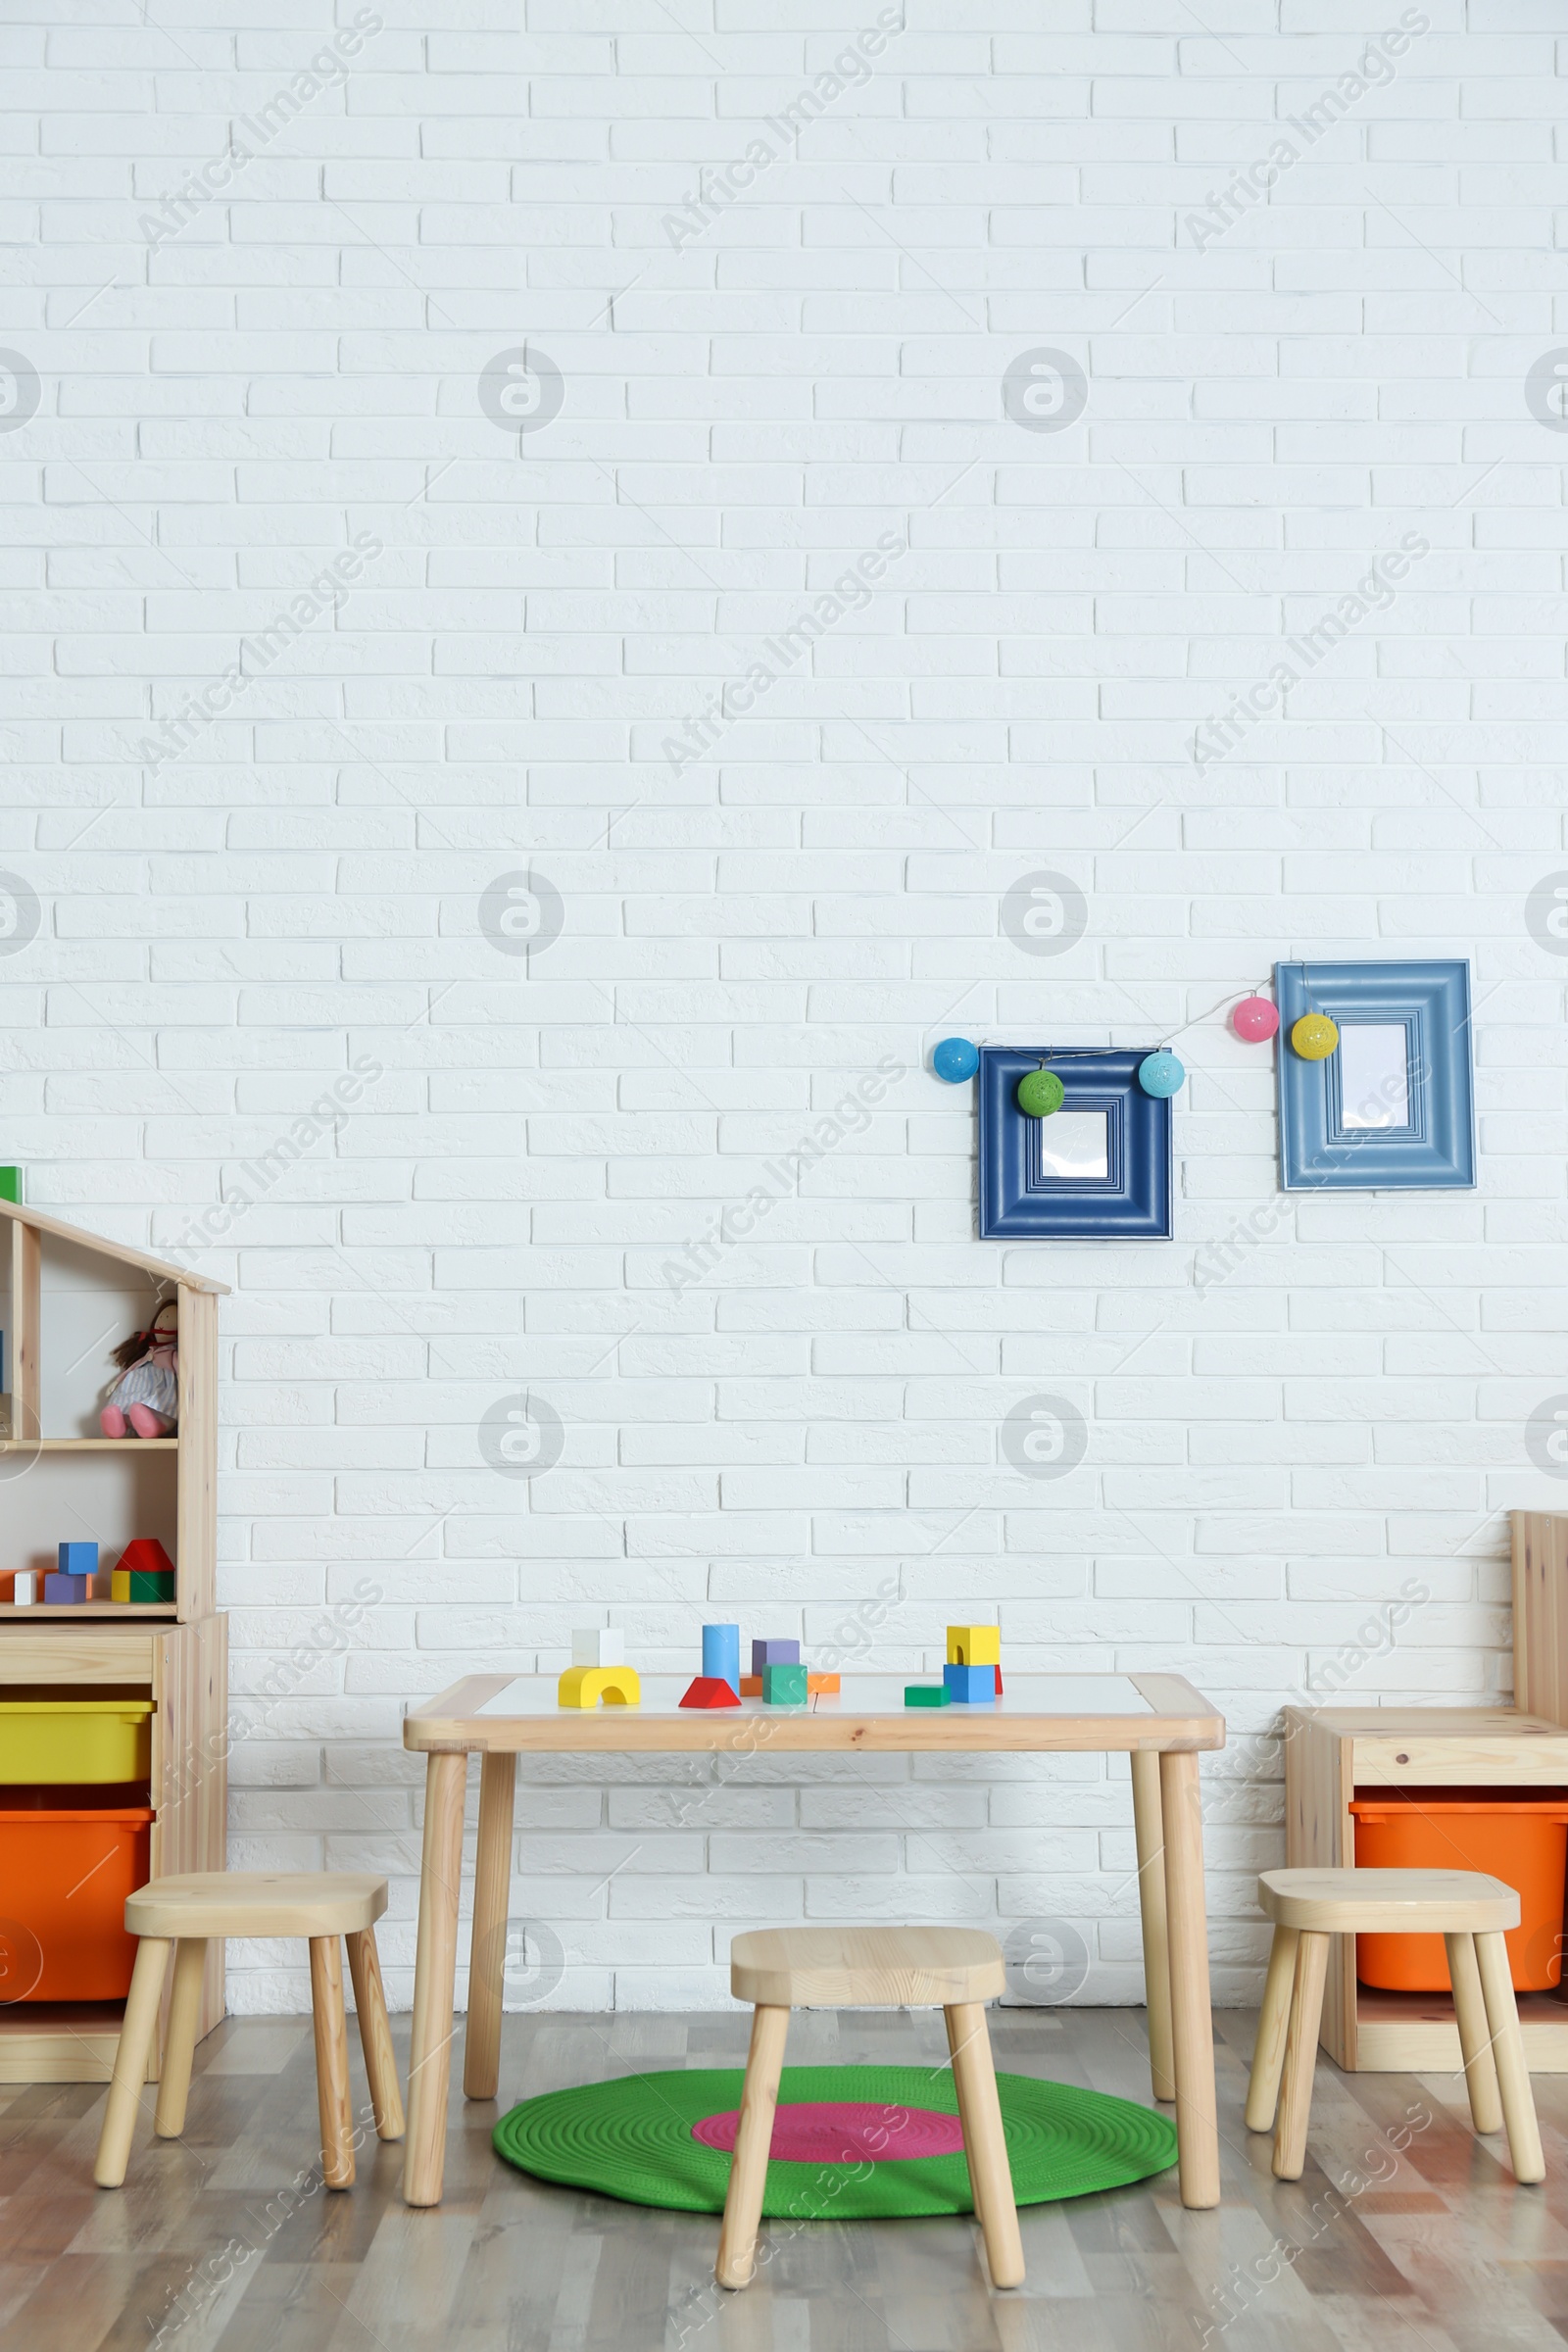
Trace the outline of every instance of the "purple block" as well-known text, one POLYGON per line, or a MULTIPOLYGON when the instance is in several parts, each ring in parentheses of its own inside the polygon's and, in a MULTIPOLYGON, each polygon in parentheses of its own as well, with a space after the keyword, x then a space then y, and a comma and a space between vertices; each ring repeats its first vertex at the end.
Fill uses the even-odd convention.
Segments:
POLYGON ((791 1640, 754 1640, 752 1645, 752 1675, 760 1675, 768 1665, 797 1664, 801 1662, 799 1642, 791 1640))
POLYGON ((80 1575, 49 1572, 44 1577, 43 1599, 46 1604, 71 1604, 84 1602, 91 1597, 91 1577, 80 1575))

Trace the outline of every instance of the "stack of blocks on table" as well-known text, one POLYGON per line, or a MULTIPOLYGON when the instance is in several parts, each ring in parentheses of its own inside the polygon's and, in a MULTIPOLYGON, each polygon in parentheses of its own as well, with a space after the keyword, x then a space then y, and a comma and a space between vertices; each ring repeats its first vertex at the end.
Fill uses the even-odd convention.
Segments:
POLYGON ((616 1628, 574 1630, 572 1637, 573 1665, 563 1673, 558 1684, 558 1703, 592 1710, 602 1703, 613 1705, 635 1705, 641 1702, 640 1676, 624 1662, 622 1633, 616 1628))
MULTIPOLYGON (((838 1674, 810 1672, 801 1660, 799 1641, 774 1639, 753 1641, 751 1676, 740 1675, 740 1627, 717 1624, 703 1627, 703 1673, 692 1681, 678 1704, 684 1708, 714 1709, 740 1706, 743 1696, 760 1697, 769 1705, 803 1705, 813 1695, 835 1693, 841 1689, 838 1674)), ((572 1632, 572 1665, 558 1678, 558 1704, 592 1710, 601 1704, 635 1705, 641 1701, 640 1677, 623 1659, 623 1637, 617 1629, 600 1628, 572 1632)))
POLYGON ((952 1703, 970 1704, 993 1703, 1003 1690, 1000 1651, 1000 1629, 992 1625, 950 1626, 947 1630, 947 1656, 942 1686, 906 1685, 904 1699, 906 1707, 938 1707, 952 1703))

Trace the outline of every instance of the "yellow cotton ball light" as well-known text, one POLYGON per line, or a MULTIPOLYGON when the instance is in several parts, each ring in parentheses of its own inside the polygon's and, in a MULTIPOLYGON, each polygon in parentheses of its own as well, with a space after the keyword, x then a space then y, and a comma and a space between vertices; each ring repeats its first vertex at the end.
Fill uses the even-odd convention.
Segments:
POLYGON ((1298 1056, 1309 1061, 1318 1061, 1326 1058, 1334 1052, 1340 1041, 1338 1025, 1328 1016, 1320 1013, 1309 1013, 1298 1018, 1290 1034, 1293 1049, 1298 1056))

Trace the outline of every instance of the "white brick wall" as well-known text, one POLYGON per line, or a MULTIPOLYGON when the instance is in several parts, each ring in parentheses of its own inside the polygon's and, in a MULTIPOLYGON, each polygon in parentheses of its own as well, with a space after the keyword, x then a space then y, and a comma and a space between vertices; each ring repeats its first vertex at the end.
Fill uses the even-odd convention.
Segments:
MULTIPOLYGON (((173 0, 147 22, 70 0, 7 30, 1 339, 38 373, 37 415, 4 434, 5 863, 39 899, 41 930, 5 969, 7 1155, 29 1164, 31 1198, 226 1277, 222 1575, 244 1728, 233 1758, 233 1860, 385 1868, 398 1882, 385 1948, 396 1998, 410 1994, 418 1797, 398 1735, 403 1706, 473 1667, 558 1668, 573 1623, 612 1612, 648 1667, 688 1666, 704 1615, 929 1667, 948 1616, 1000 1614, 1011 1663, 1183 1668, 1227 1710, 1238 1743, 1207 1768, 1217 1989, 1256 1983, 1249 1876, 1280 1855, 1277 1709, 1331 1664, 1357 1698, 1505 1691, 1504 1510, 1563 1493, 1526 1458, 1524 1422, 1565 1380, 1553 1288, 1566 1268, 1563 967, 1526 929, 1526 895, 1564 856, 1563 443, 1526 408, 1526 372, 1568 336, 1558 128, 1567 46, 1544 0, 1422 0, 1369 59, 1366 13, 1327 0, 1086 1, 908 0, 908 28, 868 40, 792 151, 786 112, 884 15, 786 0, 539 0, 347 5, 173 0), (1475 1195, 1296 1201, 1228 1281, 1195 1287, 1195 1251, 1275 1198, 1270 1069, 1222 1020, 1280 955, 1472 955, 1483 1164, 1475 1195), (1179 1046, 1177 1241, 1140 1250, 977 1243, 967 1102, 923 1067, 945 1035, 1179 1046), (1428 552, 1225 758, 1196 764, 1192 743, 1410 533, 1428 552), (664 1272, 812 1121, 882 1068, 905 1072, 708 1275, 672 1291, 664 1272), (1007 887, 1042 865, 1069 873, 1089 900, 1086 937, 1054 961, 1021 954, 998 916, 1007 887), (1087 1458, 1055 1485, 1023 1480, 998 1451, 1004 1412, 1044 1388, 1085 1415, 1087 1458), (529 969, 480 929, 486 888, 529 866, 561 894, 564 928, 529 969), (561 1462, 530 1482, 484 1465, 480 1419, 525 1387, 562 1417, 561 1462), (525 341, 562 371, 560 416, 516 436, 480 410, 480 371, 525 341), (1044 345, 1087 370, 1086 414, 1051 434, 1004 415, 1004 371, 1044 345), (793 667, 761 650, 880 543, 902 549, 793 667), (764 661, 779 674, 688 759, 663 748, 764 661), (1355 1665, 1356 1630, 1410 1579, 1426 1592, 1382 1657, 1355 1665), (332 1128, 272 1180, 244 1172, 323 1102, 332 1128), (292 605, 301 629, 270 661, 256 641, 292 605)), ((1098 1997, 1140 1994, 1125 1783, 1095 1761, 761 1763, 727 1781, 662 1759, 524 1771, 516 1907, 560 1936, 562 2005, 712 2002, 735 1926, 851 1915, 1074 1922, 1098 1997)), ((235 1948, 235 2007, 300 2004, 303 1983, 235 1948)))

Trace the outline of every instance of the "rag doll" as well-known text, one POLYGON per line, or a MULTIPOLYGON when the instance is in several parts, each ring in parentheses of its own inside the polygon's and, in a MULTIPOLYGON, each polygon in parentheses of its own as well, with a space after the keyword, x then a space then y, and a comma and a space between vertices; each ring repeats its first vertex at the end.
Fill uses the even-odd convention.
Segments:
POLYGON ((172 1434, 177 1423, 177 1303, 170 1299, 158 1308, 148 1328, 132 1335, 113 1351, 113 1358, 122 1372, 101 1411, 100 1425, 105 1437, 152 1439, 172 1434))

